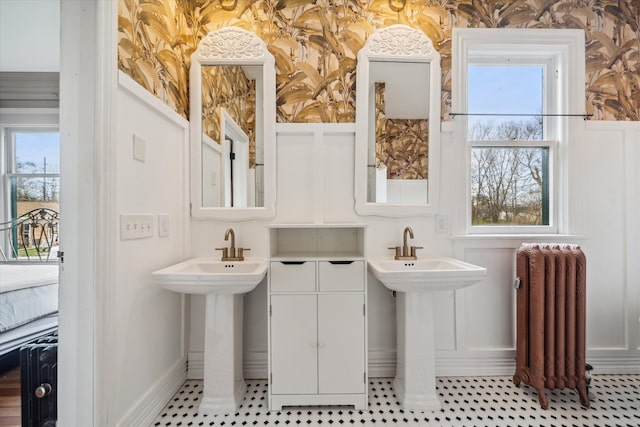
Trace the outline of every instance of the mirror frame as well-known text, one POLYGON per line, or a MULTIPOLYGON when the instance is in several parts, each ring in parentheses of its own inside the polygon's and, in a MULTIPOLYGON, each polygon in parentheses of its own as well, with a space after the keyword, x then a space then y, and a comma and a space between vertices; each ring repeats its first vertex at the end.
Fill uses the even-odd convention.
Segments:
POLYGON ((276 169, 275 146, 275 63, 273 55, 269 52, 265 43, 253 33, 237 27, 226 27, 208 33, 199 43, 197 48, 191 57, 189 93, 190 101, 190 153, 191 171, 191 216, 198 218, 206 218, 230 221, 242 221, 256 219, 268 219, 275 216, 276 187, 275 182, 276 169), (262 120, 256 116, 256 136, 262 135, 264 162, 264 207, 203 207, 202 184, 202 66, 225 66, 262 66, 262 103, 257 95, 258 108, 263 108, 262 120))
POLYGON ((439 197, 440 127, 441 119, 441 78, 440 55, 435 49, 431 40, 421 31, 402 24, 397 24, 378 30, 370 36, 358 54, 356 73, 357 79, 356 88, 355 173, 355 209, 359 215, 374 215, 388 217, 401 217, 430 216, 436 214, 439 197), (371 62, 424 63, 429 64, 429 113, 428 178, 427 203, 422 205, 412 204, 375 203, 367 201, 369 132, 369 111, 371 99, 369 72, 371 62))

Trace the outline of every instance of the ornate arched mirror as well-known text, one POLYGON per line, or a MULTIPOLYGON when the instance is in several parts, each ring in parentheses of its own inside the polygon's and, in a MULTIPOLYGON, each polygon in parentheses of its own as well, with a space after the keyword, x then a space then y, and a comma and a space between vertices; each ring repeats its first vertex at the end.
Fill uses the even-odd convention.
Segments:
POLYGON ((356 210, 359 214, 398 217, 433 215, 436 211, 439 171, 441 75, 439 55, 430 39, 420 31, 404 25, 394 25, 379 30, 370 36, 358 55, 357 71, 356 110, 355 195, 356 210))
POLYGON ((190 79, 190 134, 191 156, 191 210, 194 217, 228 220, 244 220, 274 217, 275 211, 275 73, 274 58, 268 51, 265 43, 254 34, 240 28, 228 27, 211 32, 202 39, 191 58, 190 79))

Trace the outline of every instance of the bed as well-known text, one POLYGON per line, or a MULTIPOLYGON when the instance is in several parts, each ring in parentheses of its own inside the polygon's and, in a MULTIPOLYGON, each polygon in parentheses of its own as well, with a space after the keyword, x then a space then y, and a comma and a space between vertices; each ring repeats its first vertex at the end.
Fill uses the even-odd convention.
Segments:
POLYGON ((42 335, 56 330, 58 321, 57 317, 58 309, 58 265, 53 263, 45 264, 25 263, 27 264, 0 264, 0 357, 18 349, 22 345, 42 335))
POLYGON ((57 211, 45 207, 41 207, 23 213, 11 220, 0 223, 0 368, 16 362, 18 351, 21 346, 56 330, 58 322, 58 237, 59 215, 57 211))

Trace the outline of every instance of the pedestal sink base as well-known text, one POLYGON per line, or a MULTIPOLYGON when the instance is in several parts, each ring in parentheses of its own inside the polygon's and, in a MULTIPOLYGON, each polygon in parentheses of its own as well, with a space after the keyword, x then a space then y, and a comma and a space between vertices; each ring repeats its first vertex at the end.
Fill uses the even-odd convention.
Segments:
POLYGON ((403 389, 402 382, 395 378, 393 384, 394 392, 403 409, 407 410, 428 411, 436 411, 441 409, 441 403, 436 393, 426 393, 422 394, 418 393, 409 394, 403 389))
POLYGON ((394 382, 394 390, 397 398, 404 409, 430 411, 438 410, 441 406, 436 389, 434 340, 433 315, 433 292, 417 292, 408 294, 403 292, 398 292, 396 302, 397 332, 397 370, 394 382))
POLYGON ((206 294, 206 320, 205 333, 204 388, 199 413, 208 414, 219 413, 235 413, 244 398, 246 387, 243 377, 243 345, 242 341, 243 317, 243 294, 210 294, 206 294))
POLYGON ((244 381, 241 381, 240 384, 236 384, 235 391, 233 396, 203 397, 198 410, 198 414, 228 414, 235 413, 242 402, 246 393, 246 385, 244 381))

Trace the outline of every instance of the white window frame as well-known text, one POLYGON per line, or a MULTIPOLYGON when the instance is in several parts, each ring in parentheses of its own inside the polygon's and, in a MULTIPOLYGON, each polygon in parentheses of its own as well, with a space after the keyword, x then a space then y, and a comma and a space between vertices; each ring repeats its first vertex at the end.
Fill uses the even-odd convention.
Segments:
MULTIPOLYGON (((59 132, 59 110, 56 108, 0 108, 0 183, 4 197, 0 197, 0 222, 8 221, 10 219, 10 199, 9 182, 11 177, 16 176, 38 177, 45 176, 45 174, 16 174, 15 169, 12 136, 15 131, 28 131, 41 132, 54 131, 59 132)), ((46 174, 46 177, 60 177, 59 173, 53 174, 46 174)))
MULTIPOLYGON (((488 234, 500 235, 523 234, 559 234, 569 232, 569 198, 568 193, 569 179, 568 168, 571 149, 571 129, 576 120, 582 121, 581 117, 544 117, 544 133, 542 141, 529 141, 513 143, 501 141, 469 141, 467 137, 468 125, 467 115, 455 116, 455 130, 458 140, 464 141, 464 160, 466 167, 464 199, 465 213, 465 229, 467 235, 488 234), (471 151, 473 147, 484 147, 488 146, 543 147, 549 147, 549 225, 533 226, 506 225, 480 226, 471 225, 471 151)), ((584 82, 585 71, 584 52, 584 32, 580 30, 548 29, 461 29, 455 28, 453 32, 452 83, 452 113, 472 113, 467 110, 468 65, 473 64, 504 65, 511 63, 518 65, 536 64, 544 66, 546 79, 543 98, 545 114, 583 114, 585 101, 584 82)))

